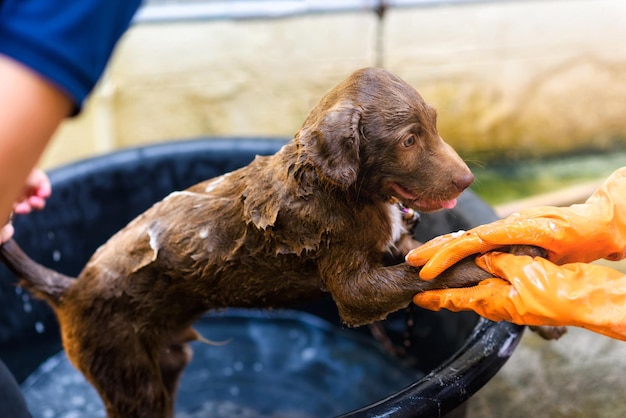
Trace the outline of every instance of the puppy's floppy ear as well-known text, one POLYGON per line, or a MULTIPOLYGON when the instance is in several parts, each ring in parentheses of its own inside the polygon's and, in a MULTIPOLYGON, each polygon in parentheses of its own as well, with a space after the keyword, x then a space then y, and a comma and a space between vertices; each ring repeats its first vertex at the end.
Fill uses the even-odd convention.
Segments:
POLYGON ((361 117, 361 110, 351 103, 341 102, 331 108, 317 114, 311 115, 297 135, 299 142, 303 145, 309 161, 317 168, 319 173, 333 183, 346 189, 356 181, 359 165, 359 155, 360 135, 359 124, 361 117))

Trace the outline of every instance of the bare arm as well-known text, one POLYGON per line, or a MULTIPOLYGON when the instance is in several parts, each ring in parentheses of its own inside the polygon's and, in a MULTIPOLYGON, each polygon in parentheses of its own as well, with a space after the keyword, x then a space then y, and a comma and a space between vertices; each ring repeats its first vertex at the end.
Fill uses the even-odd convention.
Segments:
POLYGON ((39 159, 51 137, 60 123, 71 112, 72 102, 60 89, 29 69, 5 56, 0 55, 0 123, 0 225, 4 225, 15 203, 23 193, 27 177, 39 159))

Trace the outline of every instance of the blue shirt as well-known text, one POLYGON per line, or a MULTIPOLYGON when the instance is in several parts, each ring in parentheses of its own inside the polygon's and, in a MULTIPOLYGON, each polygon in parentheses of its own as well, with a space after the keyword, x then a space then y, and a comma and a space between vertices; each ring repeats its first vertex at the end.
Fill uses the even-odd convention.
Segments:
POLYGON ((78 110, 101 76, 117 42, 128 27, 133 16, 142 0, 0 0, 0 53, 9 57, 32 69, 64 91, 74 102, 78 110))

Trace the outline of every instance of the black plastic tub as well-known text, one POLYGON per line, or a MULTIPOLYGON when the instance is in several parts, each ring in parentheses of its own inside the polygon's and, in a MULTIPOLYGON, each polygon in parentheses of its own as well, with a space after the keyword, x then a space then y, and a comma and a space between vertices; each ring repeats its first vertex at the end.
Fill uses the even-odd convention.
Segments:
MULTIPOLYGON (((463 416, 463 403, 485 384, 510 357, 521 337, 524 328, 512 324, 489 322, 469 313, 429 312, 416 308, 392 315, 382 325, 390 341, 397 346, 405 344, 405 315, 411 315, 415 323, 410 332, 410 344, 403 358, 394 356, 371 335, 368 326, 350 330, 342 327, 332 301, 325 300, 306 306, 270 312, 238 309, 205 316, 196 325, 209 340, 232 340, 220 347, 194 343, 195 358, 184 374, 177 406, 177 417, 437 417, 452 413, 463 416)), ((256 156, 274 153, 285 143, 285 139, 255 138, 208 138, 171 142, 115 152, 49 171, 54 193, 44 211, 16 219, 16 239, 29 255, 42 263, 64 273, 76 276, 96 248, 134 217, 171 192, 243 166, 256 156)), ((15 278, 1 265, 0 270, 0 356, 21 384, 33 417, 104 416, 99 398, 78 372, 70 366, 61 349, 56 320, 47 305, 14 286, 15 278)), ((415 236, 423 241, 437 235, 496 220, 496 216, 490 207, 470 191, 462 194, 456 209, 423 215, 415 236)))

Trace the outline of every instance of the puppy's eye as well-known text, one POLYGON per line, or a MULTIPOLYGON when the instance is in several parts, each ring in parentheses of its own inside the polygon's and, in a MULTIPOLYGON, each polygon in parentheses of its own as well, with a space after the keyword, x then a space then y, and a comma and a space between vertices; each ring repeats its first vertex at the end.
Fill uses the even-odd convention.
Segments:
POLYGON ((402 145, 407 148, 412 146, 416 143, 416 139, 415 135, 410 135, 403 141, 402 145))

